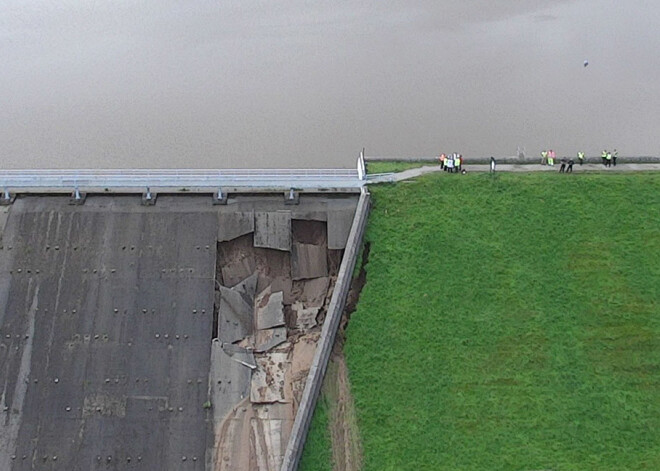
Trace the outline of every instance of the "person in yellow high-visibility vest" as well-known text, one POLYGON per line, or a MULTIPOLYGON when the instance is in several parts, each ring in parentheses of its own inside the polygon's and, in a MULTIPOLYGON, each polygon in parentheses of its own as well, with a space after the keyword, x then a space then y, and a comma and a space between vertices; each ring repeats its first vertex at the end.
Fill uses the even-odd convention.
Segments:
POLYGON ((580 165, 583 165, 585 156, 585 153, 581 151, 580 150, 577 154, 578 160, 580 165))
POLYGON ((603 165, 606 166, 607 164, 607 150, 603 150, 601 154, 601 157, 603 165))
POLYGON ((541 152, 541 158, 542 156, 541 163, 542 165, 546 165, 547 163, 548 152, 544 150, 542 151, 541 152))

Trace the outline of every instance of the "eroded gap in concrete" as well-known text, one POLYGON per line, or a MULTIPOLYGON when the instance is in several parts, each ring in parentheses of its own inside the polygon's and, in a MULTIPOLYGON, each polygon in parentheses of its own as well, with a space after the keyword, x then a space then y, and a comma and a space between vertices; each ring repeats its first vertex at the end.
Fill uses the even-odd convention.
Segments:
MULTIPOLYGON (((214 329, 217 337, 213 341, 212 377, 209 388, 214 416, 214 445, 212 462, 214 470, 244 469, 262 471, 279 469, 313 358, 341 261, 343 250, 329 250, 326 221, 294 220, 290 221, 291 251, 280 250, 281 244, 274 244, 276 248, 255 247, 255 234, 251 232, 217 244, 215 307, 214 329)), ((266 217, 268 224, 279 225, 278 218, 266 217)), ((260 234, 260 244, 270 240, 268 234, 260 234)), ((281 228, 274 227, 278 237, 282 237, 281 228)))

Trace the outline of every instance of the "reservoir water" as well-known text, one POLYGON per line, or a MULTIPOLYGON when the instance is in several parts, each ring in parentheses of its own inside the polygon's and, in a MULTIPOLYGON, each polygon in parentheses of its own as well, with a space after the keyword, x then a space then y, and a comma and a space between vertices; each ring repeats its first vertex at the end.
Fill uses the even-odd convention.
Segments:
POLYGON ((536 156, 543 148, 570 155, 580 150, 595 156, 604 148, 617 148, 620 155, 658 155, 657 127, 660 120, 659 3, 641 0, 621 2, 598 0, 456 0, 407 2, 402 0, 350 2, 341 0, 267 2, 252 0, 205 0, 81 1, 3 0, 0 13, 0 168, 198 168, 351 167, 363 146, 369 156, 430 156, 442 152, 461 152, 464 156, 515 155, 519 149, 536 156))

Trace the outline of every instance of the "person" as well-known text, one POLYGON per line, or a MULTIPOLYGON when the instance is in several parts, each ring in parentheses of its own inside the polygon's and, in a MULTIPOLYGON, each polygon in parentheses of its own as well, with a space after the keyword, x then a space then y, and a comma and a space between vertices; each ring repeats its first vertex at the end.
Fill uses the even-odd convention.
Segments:
POLYGON ((541 151, 541 158, 542 156, 541 163, 542 165, 546 165, 548 163, 547 156, 548 158, 548 153, 546 150, 542 150, 544 151, 541 151))
POLYGON ((603 150, 601 154, 601 157, 603 165, 606 166, 607 164, 607 150, 603 150))
POLYGON ((449 155, 446 163, 446 169, 449 173, 453 173, 454 165, 454 154, 450 154, 452 155, 449 155))
POLYGON ((580 166, 582 166, 584 162, 585 154, 584 152, 580 151, 577 154, 578 159, 580 166))
POLYGON ((456 157, 455 165, 456 169, 456 172, 460 172, 462 168, 462 156, 461 154, 457 154, 456 157))
POLYGON ((490 159, 490 173, 494 173, 496 169, 496 162, 493 156, 491 156, 490 159))
POLYGON ((446 157, 447 156, 443 153, 442 153, 439 158, 440 164, 440 168, 443 169, 444 169, 446 157))
POLYGON ((615 148, 612 154, 613 166, 617 166, 616 165, 618 154, 618 152, 615 148))
POLYGON ((554 162, 555 154, 553 150, 549 150, 547 156, 548 165, 550 166, 554 166, 554 162))
POLYGON ((606 165, 607 167, 611 167, 612 165, 612 154, 611 152, 607 152, 606 157, 606 165))
POLYGON ((574 161, 573 159, 569 159, 568 161, 568 165, 566 171, 566 173, 572 173, 573 169, 574 161))
POLYGON ((560 163, 561 163, 559 172, 562 173, 564 173, 566 168, 567 161, 566 158, 562 158, 560 161, 560 163))

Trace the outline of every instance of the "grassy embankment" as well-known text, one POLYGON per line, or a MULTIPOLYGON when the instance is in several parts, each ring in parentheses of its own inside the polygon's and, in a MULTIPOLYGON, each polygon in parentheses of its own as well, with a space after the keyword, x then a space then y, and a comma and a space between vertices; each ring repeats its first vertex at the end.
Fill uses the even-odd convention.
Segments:
MULTIPOLYGON (((350 324, 345 348, 363 443, 365 470, 621 470, 660 469, 660 174, 598 175, 514 174, 461 176, 430 175, 413 184, 371 188, 375 203, 366 235, 371 244, 367 283, 350 324)), ((316 420, 312 436, 320 431, 316 420)), ((327 468, 303 467, 304 471, 327 468)))

